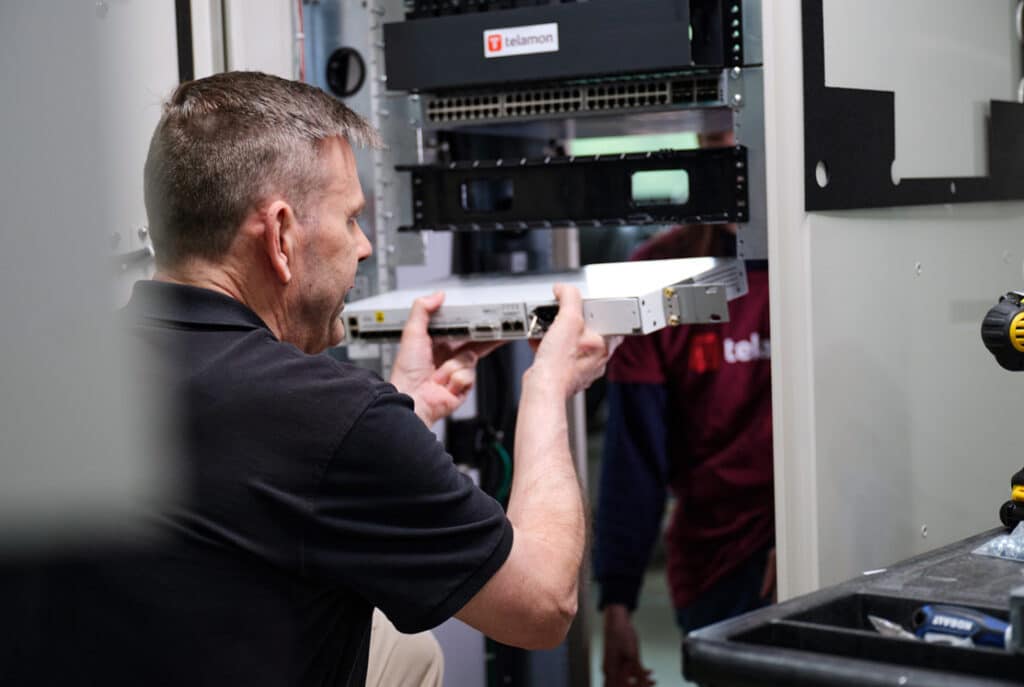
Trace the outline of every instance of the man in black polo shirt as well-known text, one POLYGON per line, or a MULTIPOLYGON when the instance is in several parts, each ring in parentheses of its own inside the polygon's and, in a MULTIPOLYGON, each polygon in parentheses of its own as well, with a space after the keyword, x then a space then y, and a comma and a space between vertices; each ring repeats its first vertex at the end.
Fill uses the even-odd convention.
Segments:
POLYGON ((379 607, 402 632, 425 631, 454 615, 501 642, 533 649, 559 644, 574 617, 584 538, 583 508, 568 445, 565 401, 602 373, 608 352, 605 341, 584 328, 578 292, 556 287, 562 310, 538 348, 534 363, 524 376, 515 447, 516 469, 507 513, 460 474, 427 427, 462 403, 484 349, 471 344, 442 353, 426 334, 426 322, 444 298, 439 294, 416 303, 388 384, 362 369, 317 354, 343 337, 341 311, 358 263, 372 252, 357 220, 365 202, 356 173, 352 144, 375 144, 376 132, 341 103, 310 86, 255 73, 228 73, 184 84, 171 95, 152 140, 145 175, 146 201, 159 269, 155 280, 138 283, 125 313, 130 334, 152 357, 152 383, 170 386, 181 403, 175 422, 184 488, 173 504, 158 515, 160 537, 128 553, 82 565, 63 580, 73 647, 52 647, 54 656, 67 656, 80 684, 199 685, 359 685, 365 680, 371 610, 379 607))

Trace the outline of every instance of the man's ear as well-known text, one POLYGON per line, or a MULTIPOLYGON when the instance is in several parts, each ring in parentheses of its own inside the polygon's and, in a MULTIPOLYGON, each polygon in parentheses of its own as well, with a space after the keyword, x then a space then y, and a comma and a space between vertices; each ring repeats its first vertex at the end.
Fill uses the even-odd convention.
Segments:
POLYGON ((293 210, 287 202, 279 200, 270 204, 267 208, 264 215, 264 248, 273 272, 277 275, 282 284, 290 284, 298 242, 298 224, 293 210))

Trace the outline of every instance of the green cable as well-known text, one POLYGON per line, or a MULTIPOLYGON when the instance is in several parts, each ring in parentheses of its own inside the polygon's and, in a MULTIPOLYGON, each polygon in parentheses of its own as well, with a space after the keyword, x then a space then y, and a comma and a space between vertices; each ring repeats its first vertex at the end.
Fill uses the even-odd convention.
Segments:
POLYGON ((512 478, 512 461, 511 457, 503 445, 499 442, 495 441, 492 446, 498 454, 502 461, 504 475, 502 483, 495 495, 496 500, 502 502, 508 497, 510 490, 512 478))

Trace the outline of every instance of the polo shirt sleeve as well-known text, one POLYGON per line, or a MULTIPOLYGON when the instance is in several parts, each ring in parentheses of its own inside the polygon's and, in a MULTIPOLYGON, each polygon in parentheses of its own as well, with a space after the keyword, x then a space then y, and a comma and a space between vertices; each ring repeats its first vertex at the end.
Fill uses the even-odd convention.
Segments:
POLYGON ((371 604, 382 610, 401 632, 411 633, 433 628, 459 611, 501 567, 511 551, 513 530, 500 505, 456 469, 451 457, 414 412, 410 397, 387 390, 370 403, 343 440, 328 466, 312 503, 311 524, 304 540, 303 563, 304 573, 328 583, 335 582, 364 597, 371 604))

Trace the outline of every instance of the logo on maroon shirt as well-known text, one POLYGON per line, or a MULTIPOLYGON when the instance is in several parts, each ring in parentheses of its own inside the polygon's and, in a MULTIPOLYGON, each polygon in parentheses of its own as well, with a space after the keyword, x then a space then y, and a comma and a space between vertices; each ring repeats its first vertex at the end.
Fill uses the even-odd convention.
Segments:
POLYGON ((730 338, 724 340, 724 355, 727 363, 739 363, 770 359, 770 339, 762 340, 757 332, 753 332, 748 339, 736 341, 730 338))
POLYGON ((690 349, 689 360, 689 369, 693 372, 700 374, 711 371, 716 371, 721 368, 723 361, 723 350, 722 343, 717 333, 713 332, 705 332, 694 335, 690 349))
POLYGON ((762 340, 757 332, 752 333, 749 338, 737 341, 727 337, 723 342, 717 332, 702 332, 693 337, 689 352, 689 371, 699 374, 717 371, 726 363, 731 364, 751 362, 770 359, 770 342, 767 338, 762 340))

